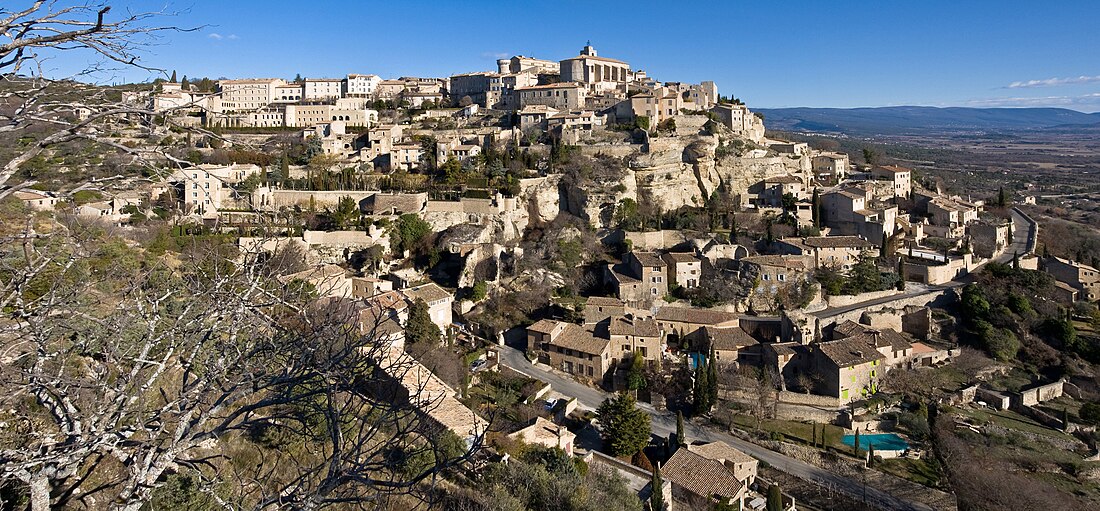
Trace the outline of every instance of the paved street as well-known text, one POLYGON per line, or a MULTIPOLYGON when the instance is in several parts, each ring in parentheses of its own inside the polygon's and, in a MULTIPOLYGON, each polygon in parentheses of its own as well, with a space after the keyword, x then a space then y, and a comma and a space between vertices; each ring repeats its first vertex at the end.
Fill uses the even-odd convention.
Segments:
MULTIPOLYGON (((689 423, 685 425, 689 438, 695 441, 708 441, 721 440, 769 464, 777 469, 805 480, 831 488, 861 501, 866 494, 867 502, 875 503, 881 508, 895 510, 931 510, 929 506, 900 499, 871 487, 865 487, 861 482, 850 479, 716 430, 689 423)), ((609 394, 579 383, 556 372, 531 364, 518 349, 504 346, 501 350, 501 361, 505 366, 531 377, 550 383, 553 389, 563 394, 577 398, 581 408, 594 410, 609 394)), ((656 434, 666 436, 675 431, 675 415, 668 412, 659 412, 642 402, 640 406, 651 415, 652 430, 656 434)))

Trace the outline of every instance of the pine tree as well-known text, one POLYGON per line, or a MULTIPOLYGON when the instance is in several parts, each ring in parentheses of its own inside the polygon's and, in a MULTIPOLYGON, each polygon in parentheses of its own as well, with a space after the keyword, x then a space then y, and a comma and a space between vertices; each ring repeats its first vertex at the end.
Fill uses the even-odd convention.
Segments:
POLYGON ((686 447, 687 444, 685 430, 684 417, 682 411, 677 411, 677 422, 676 429, 677 445, 681 447, 686 447))
POLYGON ((601 425, 603 438, 610 454, 614 456, 630 456, 642 450, 649 442, 651 431, 649 415, 635 406, 636 402, 633 396, 628 393, 621 393, 603 401, 596 411, 597 419, 601 425))
POLYGON ((303 80, 302 76, 300 74, 296 74, 294 81, 296 83, 301 83, 303 80))
POLYGON ((659 464, 656 464, 653 470, 651 484, 650 509, 653 511, 663 511, 664 507, 663 492, 662 493, 663 481, 661 476, 659 464))

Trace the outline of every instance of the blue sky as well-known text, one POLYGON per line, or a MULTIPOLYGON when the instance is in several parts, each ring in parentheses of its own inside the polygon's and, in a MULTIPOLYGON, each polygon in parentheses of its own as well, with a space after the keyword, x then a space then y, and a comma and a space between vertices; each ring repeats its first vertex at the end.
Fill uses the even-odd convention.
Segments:
MULTIPOLYGON (((168 0, 169 8, 187 11, 168 21, 182 26, 209 25, 195 32, 168 35, 145 55, 145 62, 192 77, 322 77, 371 72, 387 78, 401 76, 440 76, 495 68, 495 58, 523 54, 556 61, 576 54, 588 39, 602 55, 623 60, 661 80, 696 82, 709 79, 717 83, 721 93, 737 96, 753 107, 819 106, 830 107, 909 105, 954 106, 1056 106, 1100 112, 1100 1, 851 1, 717 2, 695 1, 493 1, 473 2, 443 1, 265 0, 168 0)), ((75 63, 72 56, 52 60, 53 73, 67 72, 75 63)), ((115 0, 136 9, 158 8, 157 1, 115 0)), ((100 78, 105 81, 148 78, 132 72, 100 78)))

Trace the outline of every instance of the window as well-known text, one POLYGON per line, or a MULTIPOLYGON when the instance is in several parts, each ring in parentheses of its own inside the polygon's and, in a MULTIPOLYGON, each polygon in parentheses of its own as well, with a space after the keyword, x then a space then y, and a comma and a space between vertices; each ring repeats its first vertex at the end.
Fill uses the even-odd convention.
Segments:
POLYGON ((779 274, 777 277, 778 281, 782 282, 785 281, 785 274, 779 274))
POLYGON ((769 280, 769 275, 767 274, 763 274, 762 276, 762 280, 767 281, 769 280))
POLYGON ((856 377, 854 374, 850 376, 850 381, 854 383, 856 381, 856 377))
POLYGON ((849 393, 848 389, 845 389, 841 391, 841 398, 844 399, 848 399, 849 395, 849 393))

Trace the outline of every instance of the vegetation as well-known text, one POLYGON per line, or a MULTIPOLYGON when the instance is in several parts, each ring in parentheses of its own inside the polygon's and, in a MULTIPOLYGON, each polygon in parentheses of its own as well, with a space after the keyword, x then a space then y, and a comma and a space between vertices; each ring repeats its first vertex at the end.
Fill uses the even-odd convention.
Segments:
POLYGON ((409 316, 405 326, 405 341, 410 344, 421 344, 434 345, 440 342, 442 334, 439 328, 432 320, 429 310, 428 304, 421 299, 416 299, 409 307, 409 316))
POLYGON ((640 451, 649 443, 651 432, 649 415, 637 408, 635 398, 628 393, 620 393, 603 401, 597 410, 596 417, 599 422, 602 437, 609 453, 615 456, 631 456, 640 451))

